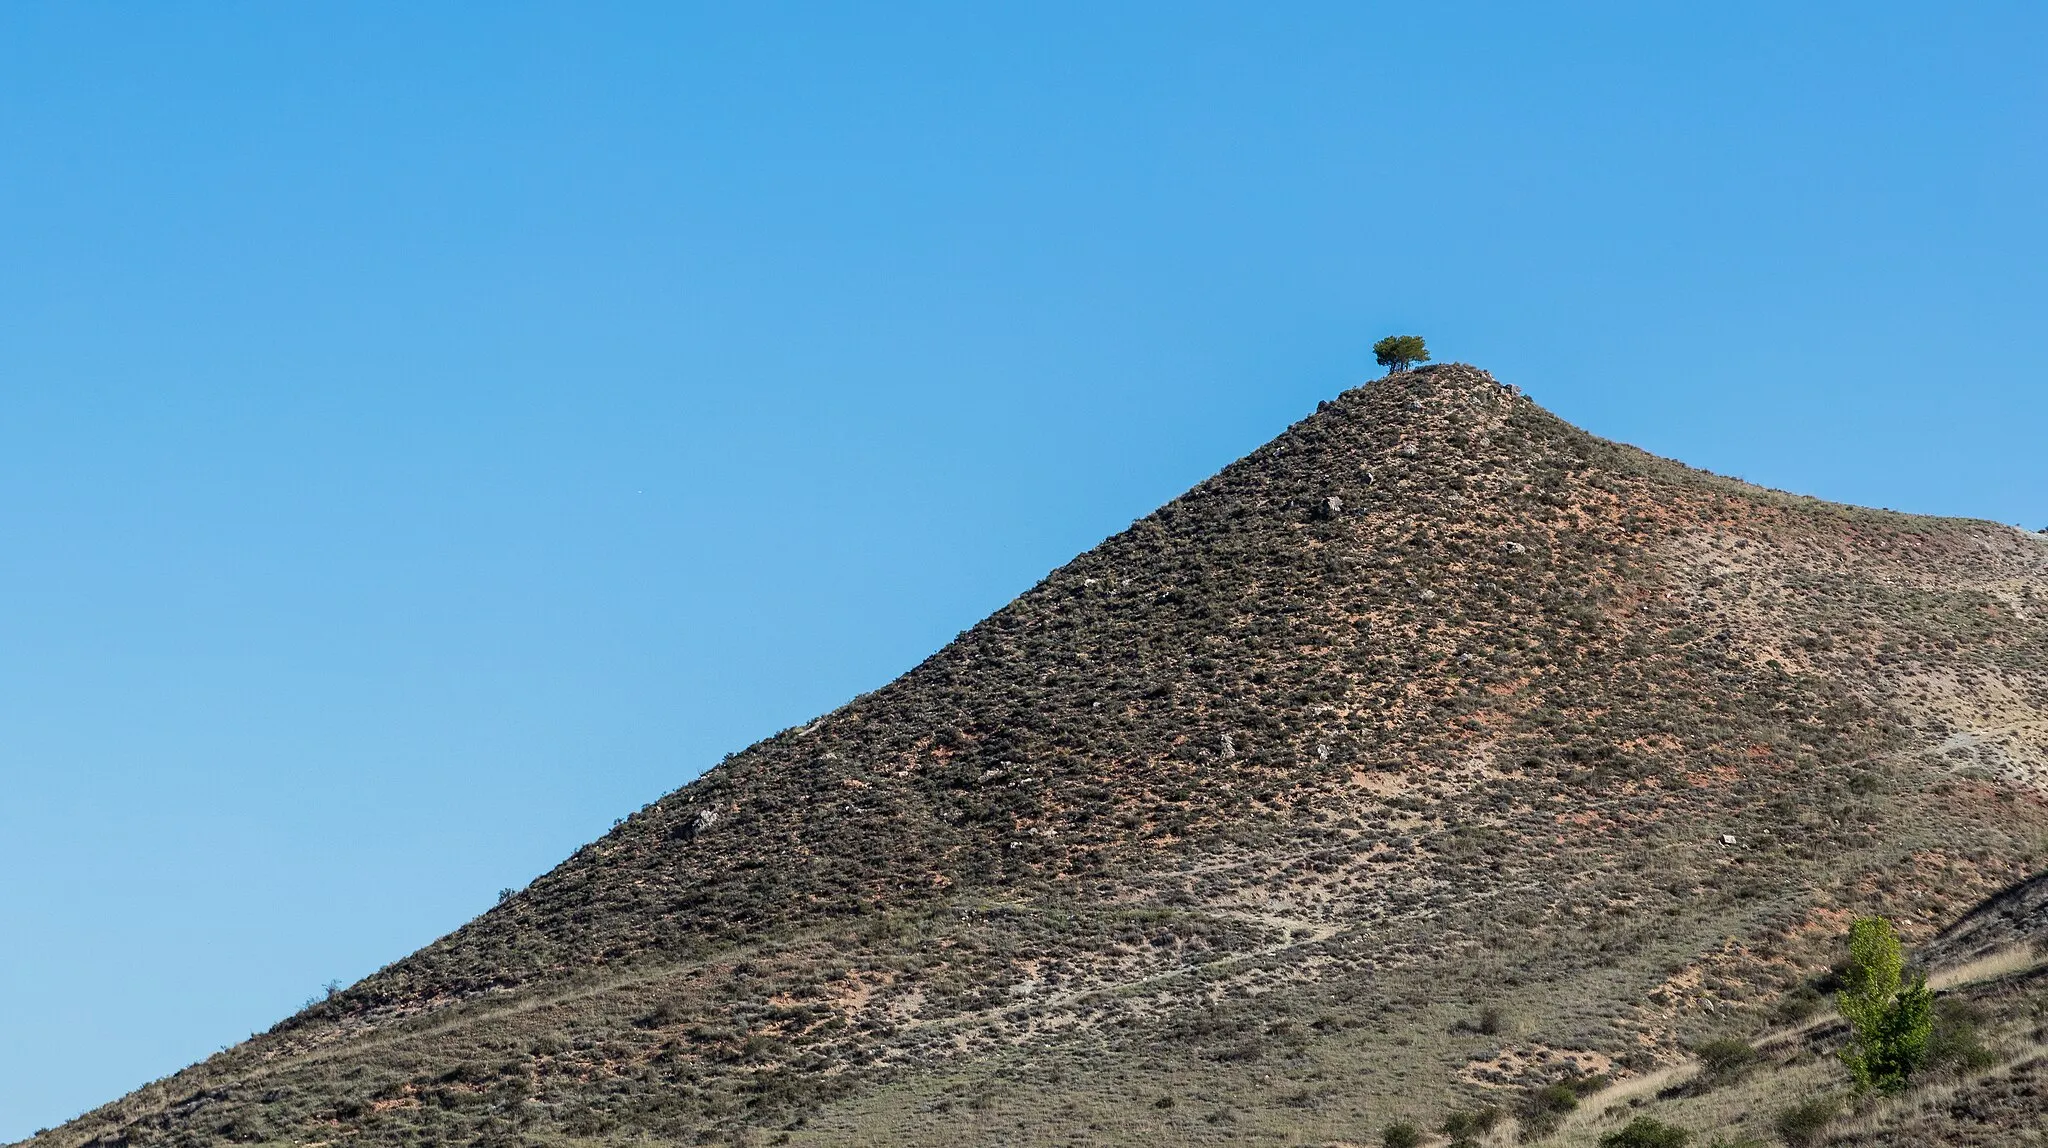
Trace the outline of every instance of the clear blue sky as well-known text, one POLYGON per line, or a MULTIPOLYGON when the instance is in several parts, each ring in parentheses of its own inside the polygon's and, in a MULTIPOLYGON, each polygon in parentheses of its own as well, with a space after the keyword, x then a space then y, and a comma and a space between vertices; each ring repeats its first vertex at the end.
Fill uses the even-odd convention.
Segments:
POLYGON ((2048 67, 2048 16, 2039 4, 1198 5, 9 5, 0 9, 0 1060, 0 1140, 29 1133, 267 1026, 334 979, 350 981, 448 930, 724 753, 885 682, 1055 566, 1372 374, 1371 339, 1413 330, 1443 357, 1482 364, 1592 430, 1721 471, 1834 499, 2048 526, 2048 67))

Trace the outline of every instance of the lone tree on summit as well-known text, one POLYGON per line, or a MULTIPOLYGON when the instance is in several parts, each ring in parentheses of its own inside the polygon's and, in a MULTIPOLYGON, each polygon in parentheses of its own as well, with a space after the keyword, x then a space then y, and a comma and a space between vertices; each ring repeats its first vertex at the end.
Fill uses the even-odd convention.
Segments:
POLYGON ((1388 367, 1389 374, 1405 371, 1415 362, 1428 362, 1430 357, 1422 337, 1413 335, 1394 335, 1379 340, 1373 347, 1377 362, 1388 367))

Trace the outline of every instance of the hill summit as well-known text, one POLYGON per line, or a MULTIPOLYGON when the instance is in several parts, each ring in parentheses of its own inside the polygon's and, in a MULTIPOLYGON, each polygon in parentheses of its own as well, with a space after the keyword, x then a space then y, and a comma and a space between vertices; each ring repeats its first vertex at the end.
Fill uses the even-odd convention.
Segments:
MULTIPOLYGON (((794 1143, 842 1144, 1374 1143, 1397 1120, 1481 1138, 1593 1135, 1595 1101, 1684 1066, 1703 1040, 1751 1035, 1813 1014, 1848 920, 1882 912, 1918 943, 2048 862, 2048 542, 1996 524, 1857 509, 1757 488, 1591 437, 1475 367, 1448 364, 1395 374, 1340 395, 1266 445, 1067 565, 892 683, 808 724, 773 735, 635 814, 476 921, 256 1037, 37 1138, 37 1145, 794 1143)), ((1811 1047, 1783 1071, 1824 1073, 1811 1047)))

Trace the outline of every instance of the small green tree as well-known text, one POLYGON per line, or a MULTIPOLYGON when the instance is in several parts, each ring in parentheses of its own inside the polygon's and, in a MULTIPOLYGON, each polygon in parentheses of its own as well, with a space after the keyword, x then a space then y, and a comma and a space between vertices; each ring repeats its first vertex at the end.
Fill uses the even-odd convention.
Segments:
POLYGON ((1839 1010, 1852 1027, 1853 1037, 1841 1055, 1859 1089, 1895 1093, 1903 1089, 1913 1072, 1926 1060, 1932 1033, 1932 996, 1923 973, 1906 974, 1902 947, 1890 922, 1881 916, 1856 920, 1850 932, 1850 959, 1837 1000, 1839 1010))
POLYGON ((1429 362, 1430 356, 1422 337, 1413 335, 1396 335, 1383 338, 1373 345, 1377 363, 1389 367, 1388 374, 1406 371, 1414 362, 1429 362))

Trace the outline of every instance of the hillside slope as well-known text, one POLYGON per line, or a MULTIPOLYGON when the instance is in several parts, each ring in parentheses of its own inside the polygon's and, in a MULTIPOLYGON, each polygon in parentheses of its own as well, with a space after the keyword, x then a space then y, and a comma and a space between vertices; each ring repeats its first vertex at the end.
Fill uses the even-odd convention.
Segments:
POLYGON ((1879 910, 1919 940, 2048 862, 2048 541, 1999 525, 1847 508, 1722 479, 1584 434, 1472 367, 1445 364, 1348 391, 1259 450, 1069 564, 893 683, 750 748, 641 811, 481 918, 258 1037, 37 1138, 37 1145, 230 1143, 694 1143, 903 1144, 1363 1142, 1403 1115, 1425 1123, 1571 1073, 1629 1078, 1681 1060, 1690 1041, 1755 1030, 1827 965, 1850 917, 1879 910))

